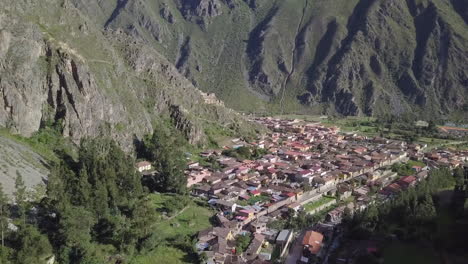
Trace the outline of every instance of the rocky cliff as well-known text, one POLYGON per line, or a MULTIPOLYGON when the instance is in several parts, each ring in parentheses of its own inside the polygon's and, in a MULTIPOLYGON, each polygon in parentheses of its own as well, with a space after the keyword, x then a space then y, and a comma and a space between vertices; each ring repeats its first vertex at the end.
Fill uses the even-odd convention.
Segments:
POLYGON ((107 1, 71 0, 74 5, 104 29, 121 30, 153 47, 166 57, 195 86, 207 92, 214 92, 225 101, 228 106, 242 110, 257 111, 271 108, 280 111, 327 112, 337 112, 348 115, 376 115, 384 113, 416 113, 424 117, 444 115, 467 108, 468 78, 468 2, 464 0, 326 0, 197 0, 117 1, 112 5, 107 1))
MULTIPOLYGON (((194 87, 177 69, 151 46, 131 37, 119 30, 102 31, 95 23, 68 1, 1 1, 0 16, 0 126, 8 127, 13 131, 28 136, 44 126, 53 125, 60 128, 65 136, 77 141, 84 136, 95 136, 101 134, 107 134, 118 140, 126 149, 131 149, 135 140, 152 131, 154 123, 158 120, 167 119, 171 120, 174 126, 183 132, 191 143, 202 144, 207 140, 205 132, 207 127, 218 126, 235 133, 252 132, 251 128, 239 114, 219 104, 214 104, 206 101, 202 92, 194 87)), ((99 17, 105 14, 107 1, 102 1, 103 12, 96 8, 94 15, 99 17)))

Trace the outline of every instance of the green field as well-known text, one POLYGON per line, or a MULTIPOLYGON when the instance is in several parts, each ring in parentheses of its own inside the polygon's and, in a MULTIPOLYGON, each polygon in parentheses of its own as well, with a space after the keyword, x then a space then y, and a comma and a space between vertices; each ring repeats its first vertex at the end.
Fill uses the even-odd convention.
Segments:
POLYGON ((179 249, 173 247, 165 246, 161 246, 152 251, 150 254, 136 258, 130 263, 135 264, 152 264, 157 263, 178 264, 191 263, 186 260, 186 256, 185 252, 179 249))
POLYGON ((411 244, 399 243, 394 243, 386 247, 384 251, 384 264, 441 264, 439 257, 434 254, 434 250, 427 248, 423 248, 416 245, 411 244))
POLYGON ((420 161, 409 160, 407 163, 411 166, 417 166, 424 167, 425 165, 426 164, 420 161))
POLYGON ((336 199, 337 198, 326 196, 324 196, 318 200, 310 203, 306 203, 308 204, 304 205, 304 208, 306 212, 310 212, 323 205, 331 201, 336 199))
MULTIPOLYGON (((183 250, 173 246, 171 246, 171 241, 177 240, 185 237, 190 238, 197 234, 198 232, 211 226, 209 219, 215 214, 210 208, 197 204, 195 200, 190 200, 187 206, 168 217, 161 214, 157 223, 154 228, 158 237, 162 241, 161 245, 154 250, 144 255, 137 257, 130 262, 133 264, 144 264, 163 263, 167 264, 190 263, 191 261, 190 256, 183 250)), ((151 194, 150 198, 154 203, 156 210, 160 209, 164 209, 164 204, 167 200, 180 199, 180 197, 171 195, 159 194, 151 194)))
POLYGON ((243 206, 250 205, 254 205, 258 202, 266 202, 270 200, 270 197, 266 195, 261 195, 257 196, 252 196, 250 199, 246 200, 239 201, 238 204, 243 206))

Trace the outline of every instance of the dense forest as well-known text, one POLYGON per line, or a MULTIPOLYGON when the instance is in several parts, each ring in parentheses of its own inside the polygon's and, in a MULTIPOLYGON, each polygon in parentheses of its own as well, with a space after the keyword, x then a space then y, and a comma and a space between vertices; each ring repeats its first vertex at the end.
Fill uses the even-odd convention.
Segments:
MULTIPOLYGON (((391 238, 433 249, 439 254, 464 254, 466 250, 466 238, 468 234, 467 222, 468 218, 468 203, 464 198, 452 193, 455 185, 455 190, 468 183, 464 182, 464 172, 462 168, 458 168, 453 171, 445 168, 432 170, 428 179, 417 186, 404 191, 398 196, 388 202, 371 205, 363 212, 345 218, 344 225, 347 239, 355 240, 380 239, 391 238)), ((379 263, 379 255, 365 256, 365 263, 379 263)))
POLYGON ((120 149, 116 142, 105 137, 83 139, 77 149, 76 158, 59 151, 60 159, 52 164, 45 190, 30 190, 26 188, 21 175, 17 176, 13 202, 9 200, 4 193, 0 190, 0 216, 1 236, 0 263, 16 263, 20 264, 47 263, 53 259, 59 263, 67 264, 82 263, 88 264, 117 263, 129 263, 134 256, 152 249, 160 242, 151 227, 156 223, 155 212, 147 193, 154 190, 184 194, 186 182, 183 172, 185 162, 180 146, 186 143, 177 134, 161 128, 145 139, 141 146, 140 155, 153 160, 157 174, 142 184, 141 176, 134 167, 135 160, 120 149))

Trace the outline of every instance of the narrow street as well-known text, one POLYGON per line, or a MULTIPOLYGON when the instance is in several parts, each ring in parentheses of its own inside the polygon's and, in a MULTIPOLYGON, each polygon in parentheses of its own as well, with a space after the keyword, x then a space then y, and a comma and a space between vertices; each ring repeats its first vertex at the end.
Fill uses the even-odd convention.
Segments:
POLYGON ((297 237, 293 243, 293 244, 289 250, 285 263, 286 264, 296 264, 297 262, 300 258, 302 254, 302 241, 304 237, 305 233, 305 231, 302 231, 300 235, 297 237))

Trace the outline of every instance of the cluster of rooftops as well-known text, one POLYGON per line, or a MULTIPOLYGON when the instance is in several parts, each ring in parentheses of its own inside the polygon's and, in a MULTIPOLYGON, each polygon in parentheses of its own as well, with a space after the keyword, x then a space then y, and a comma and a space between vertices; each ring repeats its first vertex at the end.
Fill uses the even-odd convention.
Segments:
MULTIPOLYGON (((421 144, 409 144, 403 141, 374 137, 368 137, 350 133, 341 133, 338 127, 327 127, 317 123, 304 122, 299 120, 286 120, 271 118, 255 118, 251 121, 261 123, 272 131, 252 141, 233 139, 230 145, 218 150, 206 150, 199 155, 219 163, 218 169, 195 162, 190 162, 186 168, 187 185, 195 196, 206 198, 207 202, 218 210, 218 226, 200 232, 198 247, 200 251, 208 254, 209 263, 262 263, 268 261, 268 257, 259 253, 266 242, 283 243, 285 232, 268 229, 266 224, 291 209, 297 211, 303 209, 302 205, 327 193, 339 193, 344 199, 354 193, 356 200, 352 205, 340 206, 327 213, 327 222, 340 222, 346 207, 352 210, 362 210, 372 202, 368 195, 373 185, 378 187, 378 196, 382 199, 389 199, 404 189, 414 186, 417 182, 427 177, 429 168, 442 166, 457 167, 468 159, 468 151, 435 150, 431 152, 422 151, 428 146, 421 144), (257 148, 265 150, 266 154, 256 160, 240 159, 223 155, 223 150, 240 148, 245 146, 251 151, 257 148), (389 168, 391 164, 406 162, 411 159, 422 161, 428 166, 413 166, 414 174, 400 179, 389 168), (247 232, 252 233, 253 238, 249 247, 242 255, 235 251, 235 237, 247 232), (366 183, 356 187, 355 181, 366 183)), ((313 254, 319 253, 323 235, 316 231, 311 231, 304 238, 303 245, 313 254)), ((151 166, 150 162, 142 162, 136 165, 141 172, 150 170, 151 166)))

